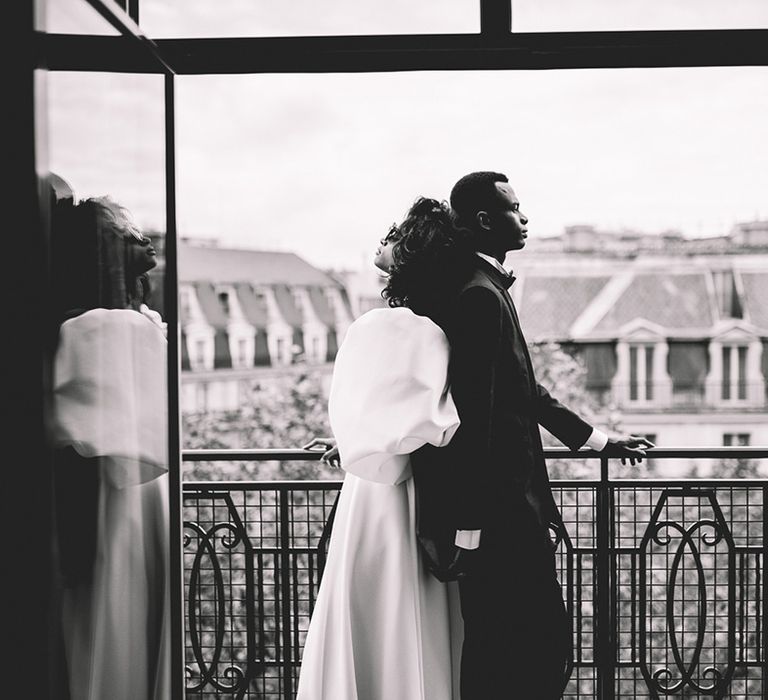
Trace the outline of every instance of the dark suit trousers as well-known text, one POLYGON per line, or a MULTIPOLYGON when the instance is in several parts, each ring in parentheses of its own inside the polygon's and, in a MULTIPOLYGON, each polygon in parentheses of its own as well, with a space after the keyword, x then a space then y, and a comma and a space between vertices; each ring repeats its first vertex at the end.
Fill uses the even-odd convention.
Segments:
POLYGON ((564 673, 572 652, 570 621, 563 600, 561 587, 556 577, 554 554, 550 538, 528 510, 523 516, 498 528, 484 528, 472 573, 460 581, 461 604, 465 630, 461 672, 461 700, 555 700, 561 697, 565 682, 564 673))

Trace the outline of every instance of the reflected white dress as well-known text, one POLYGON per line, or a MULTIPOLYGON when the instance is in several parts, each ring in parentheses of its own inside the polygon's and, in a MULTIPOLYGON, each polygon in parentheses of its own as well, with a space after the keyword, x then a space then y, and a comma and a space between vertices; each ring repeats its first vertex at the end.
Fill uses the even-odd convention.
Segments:
POLYGON ((96 554, 90 583, 64 588, 62 595, 62 626, 72 700, 167 700, 170 696, 170 634, 169 603, 166 340, 162 329, 146 316, 131 310, 94 309, 62 323, 54 370, 54 445, 73 448, 81 457, 98 459, 98 500, 96 554))
POLYGON ((405 308, 370 310, 351 325, 337 355, 329 400, 329 418, 346 474, 340 495, 324 574, 305 643, 297 700, 458 700, 458 672, 463 631, 456 584, 443 584, 429 574, 422 562, 415 535, 414 489, 408 454, 427 443, 437 446, 448 444, 460 422, 447 386, 448 342, 440 327, 405 308))

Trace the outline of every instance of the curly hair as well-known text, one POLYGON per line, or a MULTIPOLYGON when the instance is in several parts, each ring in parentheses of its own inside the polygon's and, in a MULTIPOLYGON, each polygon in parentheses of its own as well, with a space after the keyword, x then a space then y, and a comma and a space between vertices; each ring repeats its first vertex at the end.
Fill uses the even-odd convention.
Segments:
POLYGON ((468 278, 471 273, 472 250, 469 245, 466 231, 456 226, 453 213, 447 203, 420 196, 409 209, 404 220, 389 236, 393 243, 392 262, 387 283, 381 294, 390 307, 408 307, 416 313, 435 319, 440 317, 445 306, 452 296, 468 278))
POLYGON ((138 309, 147 292, 145 282, 128 268, 128 248, 138 231, 127 209, 108 197, 95 197, 79 201, 76 205, 66 202, 57 203, 52 222, 53 288, 59 313, 65 314, 72 310, 86 310, 96 308, 129 308, 138 309))

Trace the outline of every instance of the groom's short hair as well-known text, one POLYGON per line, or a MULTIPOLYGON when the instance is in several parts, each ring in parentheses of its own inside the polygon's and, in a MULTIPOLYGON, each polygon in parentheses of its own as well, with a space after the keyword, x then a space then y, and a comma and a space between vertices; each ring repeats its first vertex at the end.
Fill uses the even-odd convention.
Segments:
POLYGON ((475 215, 480 211, 492 211, 498 202, 498 192, 495 186, 497 182, 508 182, 507 176, 501 173, 486 171, 478 171, 466 175, 457 181, 450 194, 450 204, 456 215, 458 225, 473 229, 475 215))

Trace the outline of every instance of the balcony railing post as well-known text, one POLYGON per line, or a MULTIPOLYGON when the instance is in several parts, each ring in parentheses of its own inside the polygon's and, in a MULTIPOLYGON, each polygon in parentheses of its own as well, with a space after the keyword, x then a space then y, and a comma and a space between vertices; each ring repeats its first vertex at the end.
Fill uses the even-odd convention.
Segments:
POLYGON ((291 616, 290 546, 291 545, 290 514, 289 504, 290 490, 281 487, 278 492, 279 500, 280 540, 280 583, 279 587, 280 595, 280 603, 282 654, 282 684, 284 700, 293 700, 293 654, 291 616))
POLYGON ((762 559, 761 563, 762 575, 762 629, 757 632, 761 637, 756 645, 761 655, 760 659, 762 664, 762 680, 763 696, 768 698, 768 581, 765 577, 768 573, 768 485, 764 485, 762 489, 762 559))
POLYGON ((608 460, 604 458, 601 461, 601 476, 598 488, 596 509, 597 545, 595 581, 597 590, 595 595, 596 621, 597 697, 601 700, 613 700, 615 692, 615 662, 616 658, 614 624, 614 567, 612 559, 613 549, 613 496, 608 474, 608 460))

